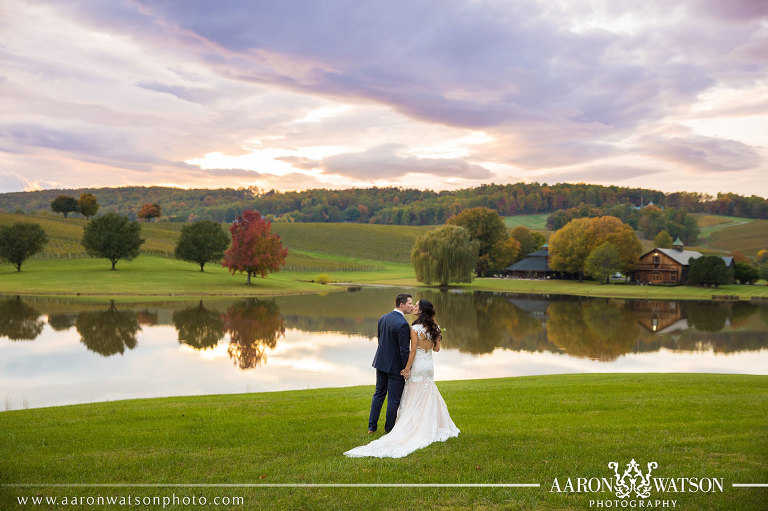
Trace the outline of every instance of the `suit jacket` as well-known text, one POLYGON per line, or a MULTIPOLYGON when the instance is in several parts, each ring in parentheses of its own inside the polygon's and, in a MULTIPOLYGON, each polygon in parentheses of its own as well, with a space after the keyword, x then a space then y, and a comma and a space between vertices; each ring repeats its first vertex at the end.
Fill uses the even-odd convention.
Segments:
POLYGON ((410 328, 408 323, 400 312, 394 310, 382 316, 378 322, 378 347, 372 365, 376 369, 390 373, 398 374, 407 364, 410 351, 410 328))

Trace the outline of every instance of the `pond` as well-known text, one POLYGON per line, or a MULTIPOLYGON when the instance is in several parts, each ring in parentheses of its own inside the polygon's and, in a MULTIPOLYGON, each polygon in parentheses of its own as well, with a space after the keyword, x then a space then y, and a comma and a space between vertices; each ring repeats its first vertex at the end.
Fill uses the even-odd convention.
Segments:
MULTIPOLYGON (((0 296, 0 410, 94 402, 133 398, 253 392, 375 384, 371 363, 376 347, 376 326, 379 316, 393 309, 394 295, 403 290, 392 288, 366 288, 356 291, 286 297, 136 304, 86 303, 64 299, 0 296)), ((611 299, 476 292, 472 293, 405 290, 435 303, 439 325, 445 328, 443 350, 435 356, 436 380, 466 379, 587 372, 687 372, 768 374, 768 304, 756 302, 707 302, 611 299)))

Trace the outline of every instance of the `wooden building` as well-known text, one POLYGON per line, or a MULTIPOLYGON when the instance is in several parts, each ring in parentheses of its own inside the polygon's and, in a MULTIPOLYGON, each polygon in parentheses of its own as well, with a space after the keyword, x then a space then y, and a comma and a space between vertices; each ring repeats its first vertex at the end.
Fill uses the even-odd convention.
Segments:
MULTIPOLYGON (((686 283, 690 261, 703 255, 697 251, 685 250, 683 244, 678 238, 670 249, 656 248, 640 256, 639 262, 635 270, 633 280, 640 283, 675 285, 686 283)), ((732 257, 722 257, 727 267, 732 267, 734 263, 732 257)))

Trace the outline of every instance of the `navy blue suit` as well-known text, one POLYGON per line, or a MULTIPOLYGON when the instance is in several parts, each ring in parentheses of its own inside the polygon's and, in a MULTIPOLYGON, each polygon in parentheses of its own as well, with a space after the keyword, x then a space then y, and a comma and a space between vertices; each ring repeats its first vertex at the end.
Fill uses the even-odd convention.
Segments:
POLYGON ((378 319, 378 347, 372 365, 377 371, 376 389, 373 396, 369 421, 369 429, 375 432, 383 403, 386 395, 388 401, 385 425, 385 431, 389 432, 394 426, 405 382, 404 378, 400 373, 407 364, 410 352, 410 327, 403 314, 394 310, 378 319))

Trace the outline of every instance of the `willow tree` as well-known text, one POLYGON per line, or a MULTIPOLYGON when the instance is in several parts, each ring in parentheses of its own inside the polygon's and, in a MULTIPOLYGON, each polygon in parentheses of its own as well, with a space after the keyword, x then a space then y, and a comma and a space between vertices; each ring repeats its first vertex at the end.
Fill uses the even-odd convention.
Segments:
POLYGON ((469 231, 465 228, 453 225, 446 225, 416 240, 411 252, 411 262, 415 269, 417 280, 429 284, 438 284, 442 287, 448 286, 449 282, 471 282, 473 272, 477 263, 480 242, 472 239, 469 231))

